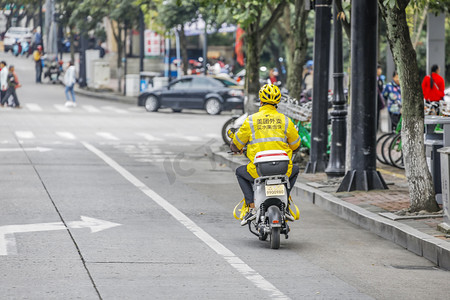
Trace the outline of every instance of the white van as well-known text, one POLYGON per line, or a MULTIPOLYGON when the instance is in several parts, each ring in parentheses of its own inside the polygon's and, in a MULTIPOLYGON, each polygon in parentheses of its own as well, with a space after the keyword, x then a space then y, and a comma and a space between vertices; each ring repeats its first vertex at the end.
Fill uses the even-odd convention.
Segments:
POLYGON ((30 28, 20 27, 10 27, 5 34, 4 37, 3 44, 4 42, 4 51, 7 52, 13 49, 12 48, 17 39, 19 42, 26 41, 30 44, 32 39, 33 34, 31 29, 30 28))

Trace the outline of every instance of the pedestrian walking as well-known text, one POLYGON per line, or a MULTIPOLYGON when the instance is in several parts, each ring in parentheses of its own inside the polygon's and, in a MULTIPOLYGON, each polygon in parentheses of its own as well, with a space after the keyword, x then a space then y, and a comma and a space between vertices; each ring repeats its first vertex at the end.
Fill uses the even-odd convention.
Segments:
POLYGON ((2 107, 5 100, 6 103, 7 99, 6 100, 5 96, 8 86, 8 80, 7 82, 8 72, 7 64, 5 61, 1 61, 0 64, 0 102, 2 107))
POLYGON ((40 33, 40 27, 38 27, 33 30, 33 35, 31 43, 31 48, 34 50, 36 50, 38 45, 42 45, 42 37, 40 33))
POLYGON ((312 94, 313 84, 313 62, 312 60, 308 60, 305 67, 303 74, 302 84, 302 88, 305 93, 309 98, 312 94))
POLYGON ((422 87, 424 98, 428 103, 442 100, 445 94, 444 92, 445 88, 445 82, 442 76, 439 75, 440 69, 438 65, 433 65, 431 68, 431 74, 425 76, 422 82, 422 87))
POLYGON ((36 49, 33 53, 33 59, 35 63, 36 79, 36 83, 41 83, 42 69, 42 63, 41 59, 43 54, 42 51, 42 46, 40 45, 38 45, 36 49))
POLYGON ((384 86, 384 82, 382 73, 382 69, 380 65, 378 65, 377 70, 377 91, 378 95, 377 100, 378 98, 377 105, 377 131, 379 128, 379 122, 381 111, 386 106, 385 101, 383 94, 384 86))
POLYGON ((8 77, 7 75, 8 86, 7 90, 5 94, 5 101, 2 100, 1 104, 4 105, 4 104, 11 96, 13 97, 13 101, 12 106, 15 108, 21 108, 20 103, 19 103, 16 91, 17 88, 21 87, 16 73, 13 65, 12 64, 9 68, 8 77))
POLYGON ((69 65, 65 73, 64 77, 65 91, 66 101, 65 106, 69 106, 76 107, 76 103, 74 91, 74 86, 76 82, 76 72, 75 67, 73 61, 71 61, 67 64, 69 65), (70 100, 69 96, 69 92, 71 93, 72 101, 70 100))
POLYGON ((397 71, 393 71, 393 79, 390 83, 386 84, 386 86, 383 91, 383 96, 388 102, 388 111, 390 116, 392 128, 393 132, 395 130, 400 119, 401 115, 401 109, 402 105, 401 92, 399 77, 397 71))

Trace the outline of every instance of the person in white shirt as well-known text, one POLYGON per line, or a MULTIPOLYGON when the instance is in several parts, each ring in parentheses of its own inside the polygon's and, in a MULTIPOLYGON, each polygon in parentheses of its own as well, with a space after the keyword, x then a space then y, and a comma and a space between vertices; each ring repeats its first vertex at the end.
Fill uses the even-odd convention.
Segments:
POLYGON ((64 77, 65 91, 66 101, 65 105, 68 106, 76 107, 76 104, 74 90, 74 86, 76 82, 76 72, 75 67, 73 61, 69 61, 69 66, 65 73, 64 77), (72 101, 70 100, 69 96, 69 92, 71 93, 72 101))
POLYGON ((1 71, 0 72, 0 97, 2 105, 2 107, 5 101, 6 103, 6 99, 3 99, 5 95, 8 88, 8 81, 7 83, 8 71, 7 64, 5 61, 1 61, 0 64, 1 71))

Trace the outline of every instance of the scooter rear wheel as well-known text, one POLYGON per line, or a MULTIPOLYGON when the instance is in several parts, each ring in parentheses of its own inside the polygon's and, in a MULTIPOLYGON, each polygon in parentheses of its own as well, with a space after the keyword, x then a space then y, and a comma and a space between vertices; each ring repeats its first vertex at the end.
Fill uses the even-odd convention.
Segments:
POLYGON ((270 239, 271 249, 279 249, 280 245, 280 227, 273 227, 271 230, 271 237, 270 239))

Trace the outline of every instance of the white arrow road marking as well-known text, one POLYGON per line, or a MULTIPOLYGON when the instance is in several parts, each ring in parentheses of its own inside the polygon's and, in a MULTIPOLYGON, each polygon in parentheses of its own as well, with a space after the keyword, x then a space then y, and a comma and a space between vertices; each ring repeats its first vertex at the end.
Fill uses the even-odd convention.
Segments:
POLYGON ((1 147, 0 152, 14 152, 29 151, 33 151, 44 152, 51 151, 54 149, 42 147, 36 147, 34 148, 2 148, 1 147))
POLYGON ((15 134, 18 137, 16 138, 23 139, 34 139, 35 137, 33 133, 34 132, 28 131, 16 131, 15 134))
POLYGON ((120 139, 118 138, 112 134, 107 132, 98 132, 95 134, 101 137, 109 140, 113 140, 117 141, 120 139))
POLYGON ((91 113, 100 113, 100 110, 95 107, 91 105, 82 105, 82 108, 88 112, 91 113))
POLYGON ((76 138, 75 135, 69 132, 56 132, 57 135, 66 139, 73 140, 77 139, 76 138))
POLYGON ((90 228, 92 233, 98 232, 107 229, 115 227, 122 225, 117 223, 116 223, 98 219, 84 216, 81 216, 81 221, 74 221, 67 223, 69 228, 90 228))
POLYGON ((163 139, 156 137, 153 136, 153 135, 145 133, 136 133, 136 135, 141 136, 148 141, 162 141, 163 139))
POLYGON ((27 108, 31 111, 42 111, 42 109, 38 104, 32 103, 29 103, 25 104, 27 108))
MULTIPOLYGON (((15 251, 15 241, 14 234, 20 233, 31 232, 62 230, 66 229, 66 226, 61 222, 54 222, 50 223, 27 224, 19 225, 8 225, 0 227, 0 255, 16 254, 15 251)), ((77 221, 67 222, 67 228, 77 229, 80 228, 90 228, 92 233, 122 225, 120 224, 111 222, 103 220, 92 218, 84 216, 81 216, 81 221, 77 221)))
POLYGON ((249 266, 231 251, 210 235, 174 206, 151 189, 115 161, 98 149, 90 144, 85 142, 81 142, 85 147, 103 160, 107 164, 114 169, 126 179, 169 213, 173 217, 213 250, 242 275, 260 289, 268 293, 270 299, 290 299, 256 271, 249 266))

